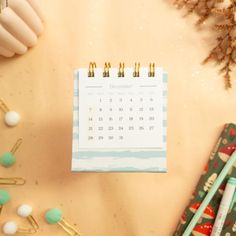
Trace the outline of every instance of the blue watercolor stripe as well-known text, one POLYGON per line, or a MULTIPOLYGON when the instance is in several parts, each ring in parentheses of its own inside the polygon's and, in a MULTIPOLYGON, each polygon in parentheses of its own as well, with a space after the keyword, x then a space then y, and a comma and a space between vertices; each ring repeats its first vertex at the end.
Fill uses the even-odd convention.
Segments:
POLYGON ((80 158, 88 158, 111 157, 124 157, 147 158, 162 158, 166 156, 166 151, 161 151, 162 150, 158 151, 116 151, 118 152, 110 151, 100 151, 102 152, 96 151, 81 151, 77 153, 73 153, 75 154, 74 157, 75 159, 80 158))
POLYGON ((154 173, 165 173, 167 172, 167 168, 152 168, 140 169, 132 167, 126 167, 122 168, 101 168, 97 169, 97 168, 86 169, 86 170, 82 168, 73 168, 72 171, 78 172, 138 172, 143 173, 147 172, 154 173))
MULTIPOLYGON (((163 136, 163 141, 166 145, 167 141, 167 137, 166 135, 167 129, 167 94, 168 96, 167 86, 163 92, 164 102, 163 109, 165 120, 164 119, 162 126, 163 124, 163 128, 164 130, 165 136, 163 136)), ((168 78, 168 74, 164 72, 163 75, 163 80, 164 84, 168 85, 167 84, 168 78)))
POLYGON ((77 120, 76 119, 73 123, 75 124, 72 124, 76 127, 80 126, 79 125, 79 121, 77 120))
MULTIPOLYGON (((76 151, 72 152, 72 158, 75 160, 100 160, 100 158, 105 158, 112 159, 114 161, 119 160, 123 158, 125 159, 123 160, 130 158, 134 158, 134 164, 136 160, 137 161, 144 159, 145 160, 152 160, 152 158, 154 163, 156 160, 161 158, 166 159, 166 155, 160 156, 151 156, 153 157, 147 156, 121 156, 107 155, 109 154, 102 156, 103 155, 98 155, 99 152, 95 152, 90 156, 84 155, 84 153, 80 151, 76 151)), ((119 151, 116 153, 120 153, 119 151)), ((106 165, 105 163, 104 165, 106 165)))
POLYGON ((163 82, 166 83, 167 83, 168 79, 168 74, 167 73, 163 73, 163 82))
POLYGON ((163 125, 162 123, 163 127, 167 127, 167 120, 163 120, 163 125))
POLYGON ((79 139, 79 134, 77 133, 73 133, 73 139, 79 139))
POLYGON ((163 136, 163 142, 166 143, 167 137, 165 136, 163 136))

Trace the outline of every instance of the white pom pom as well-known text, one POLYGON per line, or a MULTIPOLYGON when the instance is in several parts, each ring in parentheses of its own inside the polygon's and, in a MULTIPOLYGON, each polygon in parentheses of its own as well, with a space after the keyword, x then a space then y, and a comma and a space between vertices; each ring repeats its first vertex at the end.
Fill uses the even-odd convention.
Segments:
POLYGON ((7 235, 15 235, 17 231, 18 227, 16 223, 14 221, 10 221, 6 223, 5 223, 3 227, 3 232, 7 235))
POLYGON ((18 215, 22 217, 27 217, 31 215, 32 211, 32 207, 30 205, 24 204, 20 206, 17 211, 18 215))
POLYGON ((5 123, 9 126, 15 126, 19 123, 20 119, 20 115, 16 112, 14 111, 10 111, 6 113, 5 116, 5 123))

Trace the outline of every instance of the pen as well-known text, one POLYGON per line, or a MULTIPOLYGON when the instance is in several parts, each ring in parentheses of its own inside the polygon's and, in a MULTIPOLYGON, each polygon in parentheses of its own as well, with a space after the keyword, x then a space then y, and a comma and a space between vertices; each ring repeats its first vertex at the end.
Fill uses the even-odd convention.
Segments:
POLYGON ((213 228, 211 235, 212 236, 220 236, 221 234, 222 229, 228 212, 235 192, 236 186, 236 178, 229 178, 229 179, 226 186, 223 197, 220 204, 218 211, 213 228))
POLYGON ((222 170, 218 177, 214 183, 206 196, 202 202, 198 210, 193 217, 190 222, 183 234, 183 236, 189 236, 200 218, 204 212, 204 211, 208 205, 219 187, 227 175, 230 169, 234 164, 236 161, 236 151, 234 151, 234 152, 229 159, 222 170))

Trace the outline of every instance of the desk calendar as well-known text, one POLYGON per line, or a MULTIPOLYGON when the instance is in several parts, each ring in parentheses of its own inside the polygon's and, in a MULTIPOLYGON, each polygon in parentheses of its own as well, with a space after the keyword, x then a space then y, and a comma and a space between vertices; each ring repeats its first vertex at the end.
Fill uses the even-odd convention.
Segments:
POLYGON ((91 63, 89 68, 81 68, 75 72, 74 87, 74 108, 73 131, 73 148, 72 171, 106 171, 129 172, 166 172, 166 116, 167 104, 166 100, 167 92, 167 76, 163 69, 150 64, 150 68, 139 68, 138 64, 133 68, 125 68, 121 63, 119 68, 112 68, 106 63, 104 69, 95 67, 95 64, 91 63))

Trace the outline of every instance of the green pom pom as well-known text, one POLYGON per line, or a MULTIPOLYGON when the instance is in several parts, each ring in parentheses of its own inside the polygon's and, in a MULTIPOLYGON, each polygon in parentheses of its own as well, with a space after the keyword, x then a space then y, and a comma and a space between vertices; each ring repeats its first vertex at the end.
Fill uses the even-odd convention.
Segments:
POLYGON ((0 205, 4 205, 6 203, 10 200, 10 196, 9 193, 4 190, 0 190, 0 205))
POLYGON ((45 215, 45 217, 46 221, 50 224, 55 224, 62 220, 62 211, 60 209, 54 208, 49 210, 48 210, 45 215))
POLYGON ((4 154, 2 154, 4 155, 0 157, 0 161, 1 165, 3 165, 5 167, 9 167, 13 165, 16 161, 16 159, 13 155, 13 154, 9 152, 4 154))

